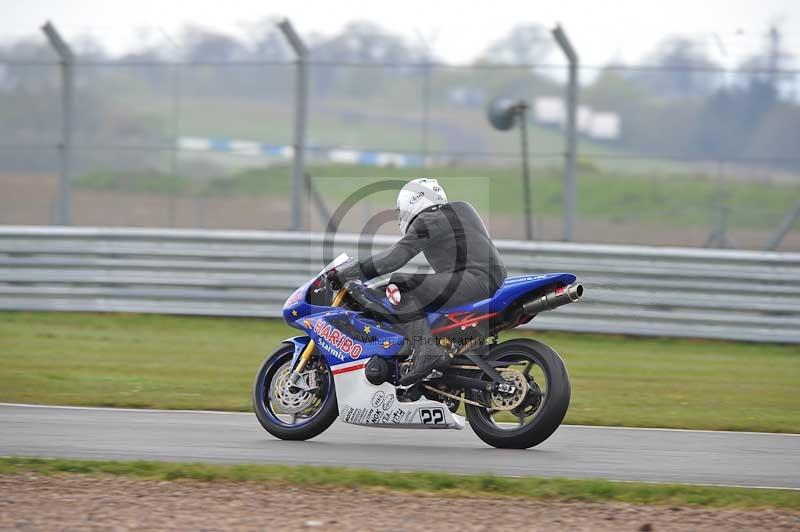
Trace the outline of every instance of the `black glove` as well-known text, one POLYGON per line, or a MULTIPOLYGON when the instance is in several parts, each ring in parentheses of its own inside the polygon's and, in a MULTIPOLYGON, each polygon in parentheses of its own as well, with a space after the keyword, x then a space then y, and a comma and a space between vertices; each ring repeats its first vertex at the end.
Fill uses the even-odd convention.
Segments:
POLYGON ((355 280, 360 280, 364 277, 358 261, 354 261, 344 264, 334 270, 329 271, 326 275, 331 286, 334 290, 340 290, 348 281, 355 280))

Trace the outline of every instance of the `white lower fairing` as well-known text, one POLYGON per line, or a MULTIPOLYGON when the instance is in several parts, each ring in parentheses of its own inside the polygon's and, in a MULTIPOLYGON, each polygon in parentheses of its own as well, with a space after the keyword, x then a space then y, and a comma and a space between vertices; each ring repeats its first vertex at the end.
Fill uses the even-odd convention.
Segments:
POLYGON ((340 420, 346 423, 358 425, 393 428, 443 428, 464 429, 464 417, 452 413, 444 404, 423 397, 413 402, 398 402, 396 396, 396 388, 388 382, 377 386, 372 384, 366 379, 364 367, 367 361, 358 360, 331 367, 334 377, 340 420))

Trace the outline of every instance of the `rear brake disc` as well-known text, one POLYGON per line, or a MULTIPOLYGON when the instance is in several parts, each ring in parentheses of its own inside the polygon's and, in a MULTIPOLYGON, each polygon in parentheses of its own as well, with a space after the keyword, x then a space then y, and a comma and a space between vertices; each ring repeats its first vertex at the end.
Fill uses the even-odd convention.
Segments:
POLYGON ((495 410, 512 410, 520 405, 526 397, 528 390, 528 385, 527 380, 521 371, 511 368, 502 368, 498 370, 506 382, 514 387, 513 392, 507 393, 501 392, 497 390, 491 392, 491 408, 495 410))

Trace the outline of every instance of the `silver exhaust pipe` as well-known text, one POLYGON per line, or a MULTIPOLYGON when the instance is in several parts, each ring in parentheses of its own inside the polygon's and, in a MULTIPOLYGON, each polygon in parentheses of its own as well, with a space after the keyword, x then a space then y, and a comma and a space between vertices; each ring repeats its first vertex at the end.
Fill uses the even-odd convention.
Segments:
POLYGON ((584 288, 579 282, 574 284, 560 287, 543 295, 522 303, 522 310, 524 314, 529 315, 537 314, 544 311, 551 310, 564 305, 578 301, 583 296, 584 288))

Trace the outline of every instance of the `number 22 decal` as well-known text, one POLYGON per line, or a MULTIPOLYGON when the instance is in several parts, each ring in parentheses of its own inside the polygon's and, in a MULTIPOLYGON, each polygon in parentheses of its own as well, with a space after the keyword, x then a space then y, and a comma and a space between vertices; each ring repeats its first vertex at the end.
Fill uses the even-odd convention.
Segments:
POLYGON ((436 425, 444 423, 444 414, 442 408, 435 407, 433 408, 420 408, 419 410, 420 418, 423 424, 434 424, 436 425))

